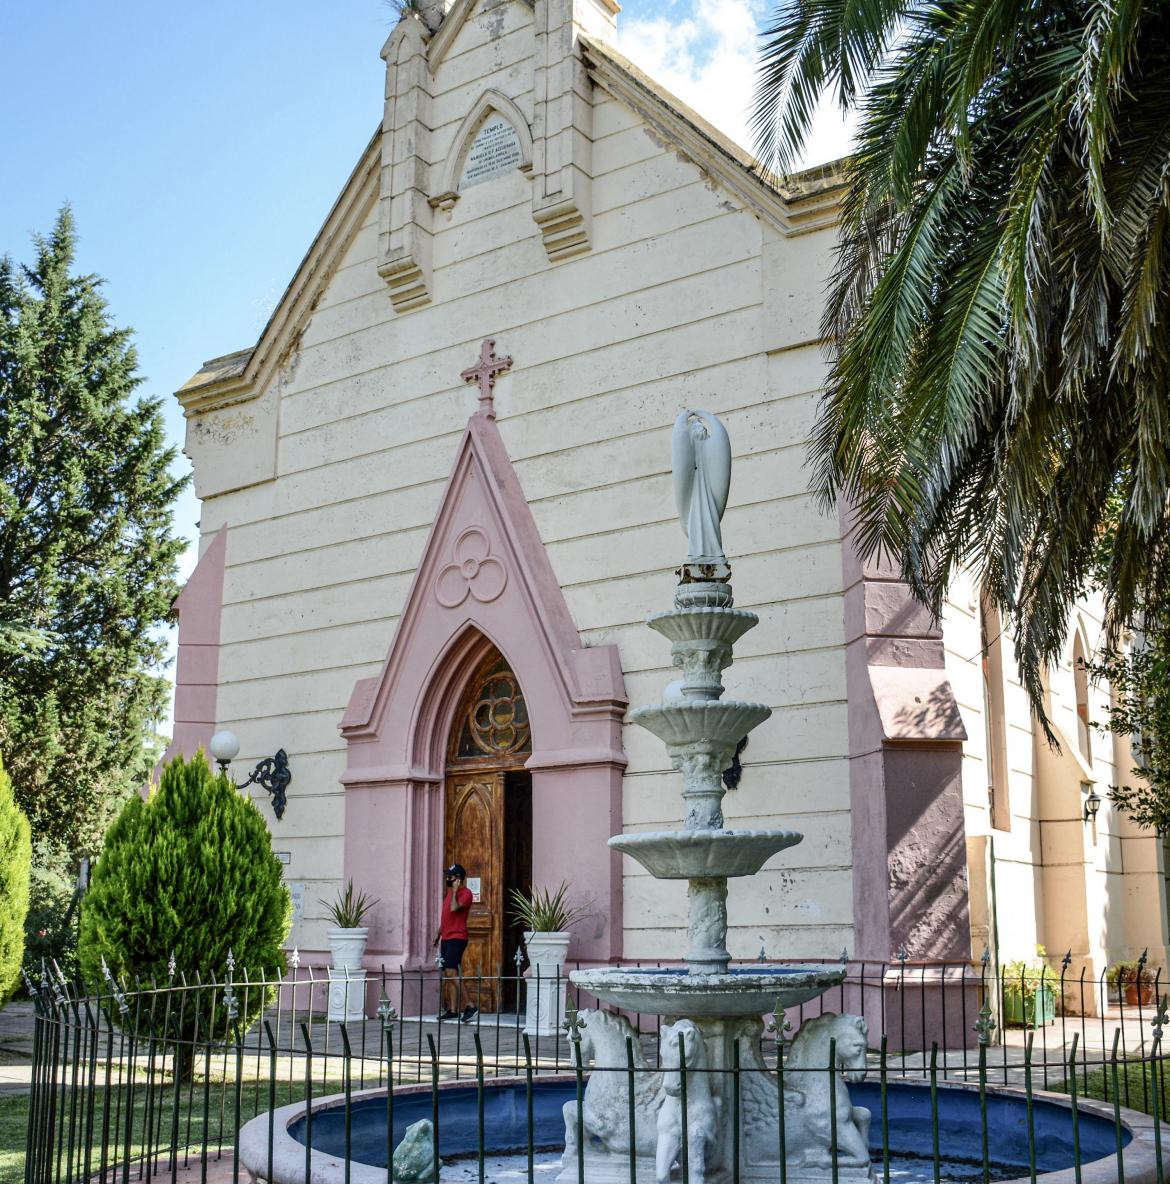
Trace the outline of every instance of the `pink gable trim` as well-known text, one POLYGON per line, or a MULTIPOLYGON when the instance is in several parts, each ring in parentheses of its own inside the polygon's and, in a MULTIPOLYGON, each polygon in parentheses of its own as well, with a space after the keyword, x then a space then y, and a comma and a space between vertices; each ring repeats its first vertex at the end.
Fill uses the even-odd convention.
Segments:
POLYGON ((216 534, 201 557, 175 602, 179 623, 173 736, 155 773, 156 778, 161 765, 178 753, 189 757, 209 742, 216 724, 220 630, 226 552, 227 530, 226 524, 216 534))
POLYGON ((592 933, 579 933, 575 956, 608 959, 620 955, 620 862, 606 847, 607 838, 621 829, 622 721, 628 702, 616 646, 583 647, 526 500, 494 422, 478 413, 468 423, 391 647, 378 677, 357 682, 340 727, 347 742, 345 875, 383 899, 371 934, 370 957, 406 965, 429 965, 442 862, 442 788, 447 740, 459 693, 490 645, 498 648, 516 673, 527 700, 533 735, 534 883, 553 887, 566 878, 577 896, 594 901, 598 920, 592 933))

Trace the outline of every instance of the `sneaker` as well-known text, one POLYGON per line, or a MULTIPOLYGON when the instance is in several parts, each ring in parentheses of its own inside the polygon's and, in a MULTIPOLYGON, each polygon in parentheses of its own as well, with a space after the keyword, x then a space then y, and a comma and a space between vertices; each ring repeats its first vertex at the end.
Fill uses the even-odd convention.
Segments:
POLYGON ((478 1012, 478 1008, 476 1006, 468 1004, 465 1008, 460 1018, 461 1022, 465 1024, 469 1023, 478 1012))
POLYGON ((443 1021, 454 1020, 459 1018, 458 1014, 454 1011, 450 1009, 445 1009, 438 1017, 438 1021, 443 1021))

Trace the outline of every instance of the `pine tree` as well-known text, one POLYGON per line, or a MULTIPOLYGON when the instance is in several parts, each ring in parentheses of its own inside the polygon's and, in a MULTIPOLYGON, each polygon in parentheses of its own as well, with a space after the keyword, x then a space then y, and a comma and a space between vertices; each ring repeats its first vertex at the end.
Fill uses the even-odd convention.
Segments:
MULTIPOLYGON (((291 902, 263 820, 255 805, 223 776, 213 774, 201 752, 186 763, 180 755, 165 766, 157 789, 148 799, 132 796, 109 831, 100 858, 94 867, 82 917, 79 953, 83 977, 93 987, 103 983, 103 962, 116 977, 144 983, 168 981, 170 957, 189 980, 224 979, 230 951, 239 977, 272 977, 284 968, 283 946, 291 924, 291 902)), ((241 989, 239 1019, 244 1028, 256 1018, 263 1002, 254 990, 247 999, 241 989)))
POLYGON ((15 801, 10 780, 0 761, 0 1007, 5 1003, 18 983, 24 945, 24 927, 29 901, 31 846, 29 823, 15 801))
POLYGON ((48 236, 35 238, 35 259, 26 267, 0 257, 0 737, 18 803, 30 820, 40 864, 71 875, 77 853, 96 848, 119 803, 149 775, 152 726, 165 712, 167 681, 159 673, 165 645, 157 627, 168 620, 175 592, 176 563, 185 543, 172 535, 172 508, 184 481, 170 474, 176 451, 166 446, 159 400, 134 398, 141 380, 128 329, 113 327, 97 276, 73 274, 76 238, 72 216, 66 207, 48 236))

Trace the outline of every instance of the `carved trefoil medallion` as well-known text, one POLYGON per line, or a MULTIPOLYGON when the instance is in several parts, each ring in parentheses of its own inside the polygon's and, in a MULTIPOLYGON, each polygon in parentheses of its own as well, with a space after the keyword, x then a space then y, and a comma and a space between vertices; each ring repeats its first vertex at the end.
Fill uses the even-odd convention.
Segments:
POLYGON ((434 594, 439 604, 448 609, 457 608, 470 596, 481 603, 489 603, 502 595, 507 583, 507 569, 502 561, 491 554, 490 542, 485 531, 477 526, 471 526, 460 533, 452 548, 452 560, 439 571, 435 581, 434 594))

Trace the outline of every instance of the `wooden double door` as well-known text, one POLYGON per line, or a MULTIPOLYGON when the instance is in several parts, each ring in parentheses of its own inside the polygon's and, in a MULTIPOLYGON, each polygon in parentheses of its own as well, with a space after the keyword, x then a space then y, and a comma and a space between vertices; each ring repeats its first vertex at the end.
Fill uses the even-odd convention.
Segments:
POLYGON ((462 965, 466 993, 485 1013, 518 1008, 516 951, 522 948, 522 926, 514 918, 510 900, 513 890, 527 893, 531 887, 532 857, 532 781, 523 764, 532 751, 527 712, 517 680, 500 655, 494 652, 471 680, 453 724, 445 782, 445 822, 444 867, 459 862, 465 869, 474 898, 468 917, 469 942, 462 965))

